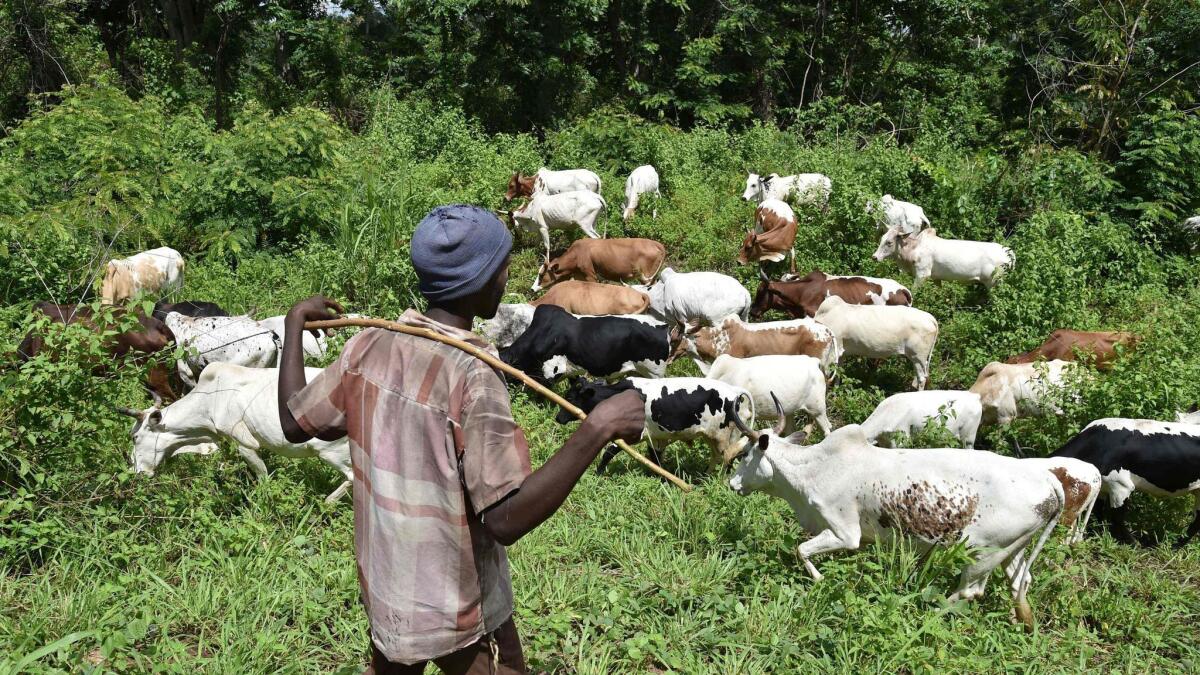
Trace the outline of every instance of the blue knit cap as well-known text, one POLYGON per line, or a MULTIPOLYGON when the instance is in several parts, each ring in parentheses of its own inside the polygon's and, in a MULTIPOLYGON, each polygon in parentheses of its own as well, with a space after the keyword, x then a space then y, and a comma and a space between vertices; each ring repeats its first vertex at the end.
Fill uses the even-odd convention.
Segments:
POLYGON ((412 263, 418 277, 420 292, 431 302, 445 301, 470 295, 484 287, 493 277, 512 248, 512 236, 502 222, 491 211, 472 205, 455 204, 436 207, 418 225, 410 244, 412 263))

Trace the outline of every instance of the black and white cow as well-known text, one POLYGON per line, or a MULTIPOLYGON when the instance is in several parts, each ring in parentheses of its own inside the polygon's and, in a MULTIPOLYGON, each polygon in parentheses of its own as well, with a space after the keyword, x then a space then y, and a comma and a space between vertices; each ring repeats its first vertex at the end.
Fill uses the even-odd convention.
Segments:
MULTIPOLYGON (((753 398, 745 389, 712 379, 687 377, 651 379, 632 377, 616 383, 573 381, 564 398, 589 414, 601 401, 629 389, 637 390, 645 401, 645 436, 651 449, 652 458, 658 463, 656 449, 674 440, 703 440, 711 450, 711 465, 715 468, 719 462, 727 464, 739 453, 744 442, 734 418, 739 417, 747 424, 754 419, 753 398)), ((617 451, 614 445, 606 451, 597 469, 600 473, 617 451)), ((575 417, 563 409, 555 419, 562 424, 574 421, 575 417)))
POLYGON ((589 374, 595 377, 611 378, 634 373, 651 377, 661 377, 665 372, 672 350, 671 334, 666 327, 615 316, 576 316, 555 305, 541 305, 536 308, 529 326, 512 344, 500 352, 501 358, 510 365, 550 381, 566 376, 589 374))
POLYGON ((1052 455, 1075 458, 1095 465, 1102 476, 1102 489, 1112 510, 1113 535, 1124 542, 1132 539, 1125 524, 1125 501, 1136 490, 1158 497, 1170 497, 1192 494, 1195 500, 1196 514, 1186 533, 1177 543, 1177 548, 1186 545, 1200 530, 1200 425, 1143 419, 1107 418, 1093 421, 1052 455))

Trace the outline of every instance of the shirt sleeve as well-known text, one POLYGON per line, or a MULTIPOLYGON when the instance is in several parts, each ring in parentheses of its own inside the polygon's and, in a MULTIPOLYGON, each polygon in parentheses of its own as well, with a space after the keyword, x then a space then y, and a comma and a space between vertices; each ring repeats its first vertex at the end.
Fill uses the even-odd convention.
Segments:
POLYGON ((323 435, 332 432, 346 433, 345 400, 343 382, 345 371, 346 354, 349 350, 349 343, 343 354, 309 382, 304 388, 297 392, 288 400, 287 405, 298 424, 307 433, 313 436, 323 435))
POLYGON ((475 513, 482 513, 516 491, 531 472, 528 447, 525 436, 512 417, 508 392, 500 376, 495 371, 485 367, 469 378, 461 422, 463 445, 462 467, 464 484, 475 513))

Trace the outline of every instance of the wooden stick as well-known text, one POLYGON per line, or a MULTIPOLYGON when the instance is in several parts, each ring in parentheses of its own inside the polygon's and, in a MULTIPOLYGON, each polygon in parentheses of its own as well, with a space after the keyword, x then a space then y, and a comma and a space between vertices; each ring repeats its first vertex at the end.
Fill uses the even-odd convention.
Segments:
MULTIPOLYGON (((581 420, 586 419, 586 413, 523 372, 505 363, 484 350, 461 340, 441 334, 426 328, 415 327, 389 320, 365 318, 341 318, 330 320, 312 321, 305 323, 305 329, 326 329, 348 327, 374 327, 404 333, 437 341, 457 348, 520 380, 524 384, 563 408, 581 420)), ((693 488, 689 484, 644 456, 622 440, 618 439, 614 442, 619 448, 655 473, 666 479, 686 492, 690 492, 693 488)))

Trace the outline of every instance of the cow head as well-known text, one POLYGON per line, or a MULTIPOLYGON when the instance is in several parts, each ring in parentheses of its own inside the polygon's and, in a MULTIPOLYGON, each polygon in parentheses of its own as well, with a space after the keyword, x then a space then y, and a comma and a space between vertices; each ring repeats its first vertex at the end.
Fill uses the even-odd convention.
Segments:
POLYGON ((561 269, 556 259, 548 263, 544 263, 540 266, 537 280, 531 289, 535 292, 547 288, 569 278, 569 273, 561 269))
POLYGON ((748 232, 745 236, 737 258, 738 265, 743 265, 747 264, 753 259, 757 257, 758 252, 757 240, 759 235, 753 232, 748 232))
POLYGON ((750 173, 747 178, 746 182, 746 186, 742 196, 743 200, 748 201, 761 201, 763 195, 767 186, 767 180, 755 173, 750 173))
MULTIPOLYGON (((581 378, 572 380, 564 396, 567 401, 579 408, 586 414, 591 413, 599 403, 623 391, 634 388, 632 384, 627 378, 611 385, 602 380, 592 381, 587 381, 581 378)), ((565 424, 577 419, 573 414, 562 408, 555 417, 556 423, 565 424)))
POLYGON ((749 314, 752 319, 758 319, 769 310, 774 308, 774 294, 772 291, 772 282, 765 279, 761 281, 751 306, 749 314))
POLYGON ((525 177, 518 171, 512 174, 508 186, 505 196, 506 201, 510 201, 520 196, 532 196, 534 183, 537 175, 525 177))
POLYGON ((881 261, 897 254, 904 241, 905 237, 893 228, 889 228, 883 235, 877 249, 872 256, 876 261, 881 261))
POLYGON ((155 405, 142 411, 129 408, 115 408, 119 412, 134 418, 135 422, 130 434, 134 444, 130 457, 130 463, 136 473, 152 476, 161 464, 175 454, 210 454, 217 449, 215 439, 205 436, 185 435, 172 431, 164 421, 164 415, 171 407, 161 408, 161 398, 155 395, 155 405))
POLYGON ((779 417, 773 429, 758 431, 751 430, 739 416, 732 416, 732 421, 746 437, 747 441, 740 453, 733 458, 742 460, 729 481, 729 487, 740 495, 745 496, 755 491, 766 491, 774 479, 774 466, 765 453, 771 443, 788 443, 779 437, 787 418, 777 397, 772 392, 771 396, 779 417))
POLYGON ((671 328, 668 334, 669 355, 667 361, 669 363, 689 352, 688 351, 688 340, 682 327, 676 326, 671 328))

